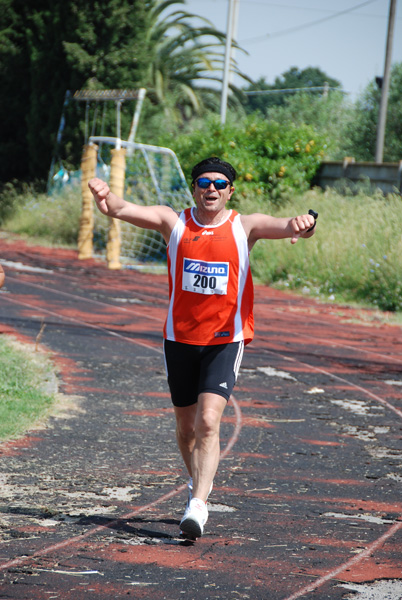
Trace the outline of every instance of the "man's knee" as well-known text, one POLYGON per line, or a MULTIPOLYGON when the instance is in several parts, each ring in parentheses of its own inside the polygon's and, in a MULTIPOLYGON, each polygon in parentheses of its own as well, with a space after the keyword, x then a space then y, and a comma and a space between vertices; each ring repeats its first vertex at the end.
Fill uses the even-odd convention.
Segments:
POLYGON ((197 405, 192 405, 188 407, 175 407, 176 427, 177 435, 183 442, 188 443, 194 440, 195 434, 195 422, 197 407, 197 405))
POLYGON ((176 427, 178 437, 185 443, 190 443, 194 439, 195 435, 195 428, 193 422, 177 422, 176 427))
POLYGON ((204 438, 213 436, 219 434, 220 424, 220 419, 213 418, 208 415, 203 414, 202 418, 198 419, 196 424, 195 431, 196 437, 200 437, 204 438))
POLYGON ((224 408, 227 404, 225 399, 214 394, 212 397, 200 395, 199 408, 197 413, 196 424, 195 422, 196 435, 207 436, 211 436, 219 434, 220 424, 224 408))

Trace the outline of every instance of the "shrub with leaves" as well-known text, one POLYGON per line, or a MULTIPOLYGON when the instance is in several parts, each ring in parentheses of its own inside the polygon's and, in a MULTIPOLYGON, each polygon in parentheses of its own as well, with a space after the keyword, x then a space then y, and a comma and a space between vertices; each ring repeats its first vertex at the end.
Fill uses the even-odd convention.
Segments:
POLYGON ((12 214, 18 201, 19 193, 18 188, 20 187, 18 182, 15 181, 6 183, 0 187, 0 225, 12 214))
POLYGON ((296 127, 288 123, 284 126, 280 123, 268 121, 253 115, 243 119, 239 122, 230 122, 222 126, 216 116, 209 116, 200 127, 171 140, 165 140, 165 145, 171 145, 177 154, 187 177, 190 179, 191 168, 197 162, 209 156, 217 156, 230 162, 236 169, 238 176, 236 180, 237 198, 246 192, 254 192, 257 196, 268 195, 273 202, 279 202, 298 192, 307 190, 322 160, 325 148, 324 142, 315 135, 310 127, 302 125, 296 127))

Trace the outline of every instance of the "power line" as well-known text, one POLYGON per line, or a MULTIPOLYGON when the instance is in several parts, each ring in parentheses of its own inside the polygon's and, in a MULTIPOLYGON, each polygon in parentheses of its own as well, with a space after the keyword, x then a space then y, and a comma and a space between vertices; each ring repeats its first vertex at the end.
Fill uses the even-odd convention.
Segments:
POLYGON ((337 87, 323 86, 313 86, 311 87, 287 88, 274 89, 266 90, 260 90, 242 91, 246 95, 260 95, 269 94, 292 93, 301 92, 322 91, 327 91, 331 90, 338 91, 345 94, 349 93, 337 87))
MULTIPOLYGON (((274 2, 267 2, 263 0, 247 0, 247 5, 261 6, 265 8, 273 7, 283 9, 289 9, 293 11, 298 11, 320 13, 327 13, 334 14, 335 11, 333 9, 309 6, 303 6, 291 4, 286 4, 274 2)), ((363 13, 362 16, 367 16, 375 18, 382 18, 382 15, 379 15, 363 13)), ((221 1, 219 0, 203 0, 204 3, 209 1, 215 3, 221 1)), ((225 3, 228 0, 220 0, 225 3)), ((374 0, 379 2, 381 0, 374 0)))
POLYGON ((371 4, 378 0, 366 0, 366 1, 356 6, 322 18, 294 27, 270 34, 268 33, 261 36, 255 37, 240 41, 241 44, 247 43, 251 43, 267 39, 268 38, 270 39, 297 32, 305 29, 322 23, 354 11, 364 6, 371 4))

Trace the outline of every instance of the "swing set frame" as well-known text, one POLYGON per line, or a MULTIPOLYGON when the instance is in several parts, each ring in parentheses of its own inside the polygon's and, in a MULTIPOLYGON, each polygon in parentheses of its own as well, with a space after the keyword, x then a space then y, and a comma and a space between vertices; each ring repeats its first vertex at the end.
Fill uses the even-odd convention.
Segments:
POLYGON ((65 113, 70 100, 86 103, 85 112, 85 134, 84 145, 87 145, 89 138, 94 136, 97 119, 98 103, 104 102, 101 131, 101 135, 103 135, 103 124, 105 119, 106 103, 111 101, 116 103, 116 138, 115 146, 117 149, 121 148, 121 108, 124 101, 133 100, 137 100, 131 124, 128 141, 134 143, 136 135, 141 112, 146 93, 146 88, 139 88, 138 90, 128 89, 116 89, 94 90, 83 89, 75 91, 73 95, 70 90, 66 91, 65 97, 56 140, 56 144, 49 171, 47 189, 50 192, 52 180, 54 176, 54 167, 57 159, 58 152, 61 142, 66 120, 65 113), (89 110, 91 102, 96 102, 92 126, 91 136, 89 134, 89 110))

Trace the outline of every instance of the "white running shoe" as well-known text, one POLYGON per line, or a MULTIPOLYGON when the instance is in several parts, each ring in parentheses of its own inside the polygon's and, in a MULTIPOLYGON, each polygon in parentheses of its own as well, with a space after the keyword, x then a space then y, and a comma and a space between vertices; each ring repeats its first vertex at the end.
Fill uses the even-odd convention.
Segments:
MULTIPOLYGON (((191 476, 187 485, 188 489, 188 496, 184 515, 182 521, 184 520, 188 512, 190 503, 192 499, 193 484, 193 480, 191 476)), ((190 540, 194 541, 197 537, 194 535, 189 534, 181 529, 180 530, 180 537, 190 540)), ((213 483, 212 481, 205 505, 207 503, 208 499, 209 496, 213 488, 213 483)), ((208 517, 208 512, 207 514, 207 519, 208 517)), ((205 524, 206 520, 204 523, 205 524)))
POLYGON ((192 539, 194 539, 202 536, 203 532, 204 526, 208 519, 208 511, 205 503, 201 500, 197 498, 192 498, 187 506, 180 524, 180 528, 182 533, 192 539))

